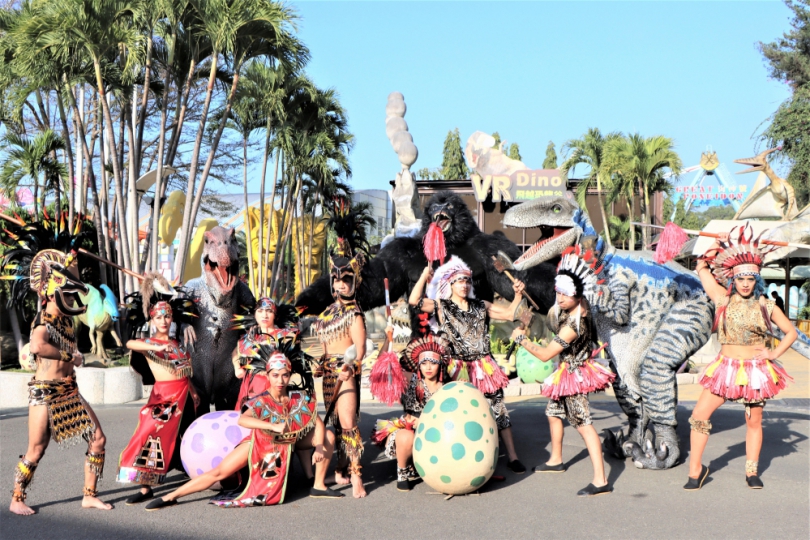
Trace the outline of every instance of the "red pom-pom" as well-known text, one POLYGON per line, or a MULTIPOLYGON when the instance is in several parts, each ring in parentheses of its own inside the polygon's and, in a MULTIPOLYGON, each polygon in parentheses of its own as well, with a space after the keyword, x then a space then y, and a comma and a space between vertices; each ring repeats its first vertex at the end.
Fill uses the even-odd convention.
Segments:
POLYGON ((429 262, 436 261, 443 262, 446 257, 446 251, 443 231, 441 229, 435 222, 430 224, 428 230, 423 239, 423 246, 425 257, 429 262))
POLYGON ((671 260, 680 253, 683 246, 688 239, 688 235, 678 226, 672 222, 668 222, 665 227, 659 239, 655 253, 655 261, 661 265, 671 260))
POLYGON ((393 352, 387 351, 380 354, 373 367, 370 376, 370 389, 372 394, 375 398, 389 406, 397 403, 404 392, 406 388, 406 382, 397 355, 393 352))

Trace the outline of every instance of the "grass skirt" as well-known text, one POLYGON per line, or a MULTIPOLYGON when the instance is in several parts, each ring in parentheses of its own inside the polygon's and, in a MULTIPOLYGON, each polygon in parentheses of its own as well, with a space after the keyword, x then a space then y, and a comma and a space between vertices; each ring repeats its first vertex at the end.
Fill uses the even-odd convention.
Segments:
POLYGON ((615 378, 615 374, 601 364, 593 360, 589 359, 577 368, 569 371, 567 362, 562 362, 556 371, 544 380, 541 390, 542 395, 551 399, 558 400, 563 397, 579 394, 586 394, 601 391, 608 387, 615 378))
POLYGON ((700 384, 714 394, 729 400, 754 403, 773 398, 793 380, 787 373, 780 363, 776 361, 747 359, 743 360, 731 358, 719 354, 713 363, 708 366, 700 380, 700 384))

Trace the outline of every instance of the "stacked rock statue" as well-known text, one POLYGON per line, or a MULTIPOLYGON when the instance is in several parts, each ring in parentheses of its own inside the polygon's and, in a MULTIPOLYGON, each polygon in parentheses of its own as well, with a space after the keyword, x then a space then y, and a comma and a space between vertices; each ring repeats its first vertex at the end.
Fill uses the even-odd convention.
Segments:
POLYGON ((420 417, 414 444, 413 460, 417 472, 431 488, 448 495, 461 495, 475 491, 487 482, 493 474, 498 457, 498 435, 496 422, 488 403, 483 394, 470 383, 452 382, 443 386, 426 404, 420 417))
POLYGON ((404 118, 407 109, 401 92, 393 92, 388 97, 386 108, 386 134, 401 163, 401 171, 396 175, 395 184, 392 195, 396 213, 395 236, 415 236, 421 227, 421 212, 415 184, 410 168, 418 158, 418 151, 408 130, 407 124, 404 118))

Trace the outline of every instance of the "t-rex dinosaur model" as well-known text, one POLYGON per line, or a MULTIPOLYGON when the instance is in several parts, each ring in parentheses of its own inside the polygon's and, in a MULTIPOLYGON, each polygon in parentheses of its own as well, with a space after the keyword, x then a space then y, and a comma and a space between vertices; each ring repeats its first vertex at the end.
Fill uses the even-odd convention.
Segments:
MULTIPOLYGON (((606 342, 611 366, 618 376, 613 386, 618 402, 630 421, 626 437, 621 430, 615 435, 606 430, 605 447, 620 459, 631 457, 638 468, 663 469, 673 466, 679 458, 679 440, 676 433, 677 388, 675 377, 678 368, 708 341, 712 328, 713 308, 696 276, 678 263, 656 264, 652 252, 632 252, 603 247, 600 239, 595 248, 606 263, 601 277, 606 283, 597 287, 599 294, 588 297, 600 342, 606 342), (649 426, 654 433, 654 443, 647 431, 649 426)), ((558 255, 579 238, 597 236, 588 217, 570 196, 541 198, 512 207, 504 216, 504 225, 523 228, 534 227, 552 227, 557 234, 536 243, 514 264, 524 270, 558 255)))
POLYGON ((186 290, 196 298, 200 315, 191 326, 186 328, 186 341, 194 343, 192 353, 194 375, 192 380, 200 396, 203 408, 213 403, 217 410, 231 409, 235 407, 240 384, 234 373, 231 358, 238 341, 239 333, 230 329, 232 315, 242 306, 253 307, 255 299, 249 288, 238 279, 238 245, 234 230, 217 226, 205 232, 201 263, 203 275, 187 282, 186 290))
POLYGON ((119 316, 118 302, 112 290, 106 284, 101 284, 98 289, 90 284, 86 284, 88 291, 87 295, 79 293, 80 300, 87 306, 86 312, 76 318, 88 327, 91 344, 91 353, 97 355, 105 364, 109 357, 103 343, 104 333, 110 331, 118 347, 123 347, 122 343, 116 332, 114 324, 119 316))
POLYGON ((734 216, 735 220, 751 218, 772 217, 777 217, 784 220, 791 220, 799 213, 793 187, 786 181, 778 176, 768 164, 767 156, 778 149, 774 148, 766 150, 756 156, 749 158, 733 160, 737 163, 750 166, 751 167, 736 174, 744 174, 754 172, 763 172, 770 181, 768 186, 758 180, 755 184, 753 189, 734 216))

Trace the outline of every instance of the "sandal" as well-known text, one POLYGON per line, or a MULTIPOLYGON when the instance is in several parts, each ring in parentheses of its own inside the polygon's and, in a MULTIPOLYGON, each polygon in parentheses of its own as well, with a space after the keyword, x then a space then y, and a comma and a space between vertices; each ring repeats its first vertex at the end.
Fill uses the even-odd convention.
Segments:
POLYGON ((749 488, 754 489, 761 489, 765 486, 757 474, 750 476, 746 476, 746 482, 749 488))
POLYGON ((701 489, 702 486, 708 476, 709 472, 709 468, 706 466, 702 466, 701 472, 697 478, 688 477, 688 481, 683 487, 684 490, 693 491, 701 489))

